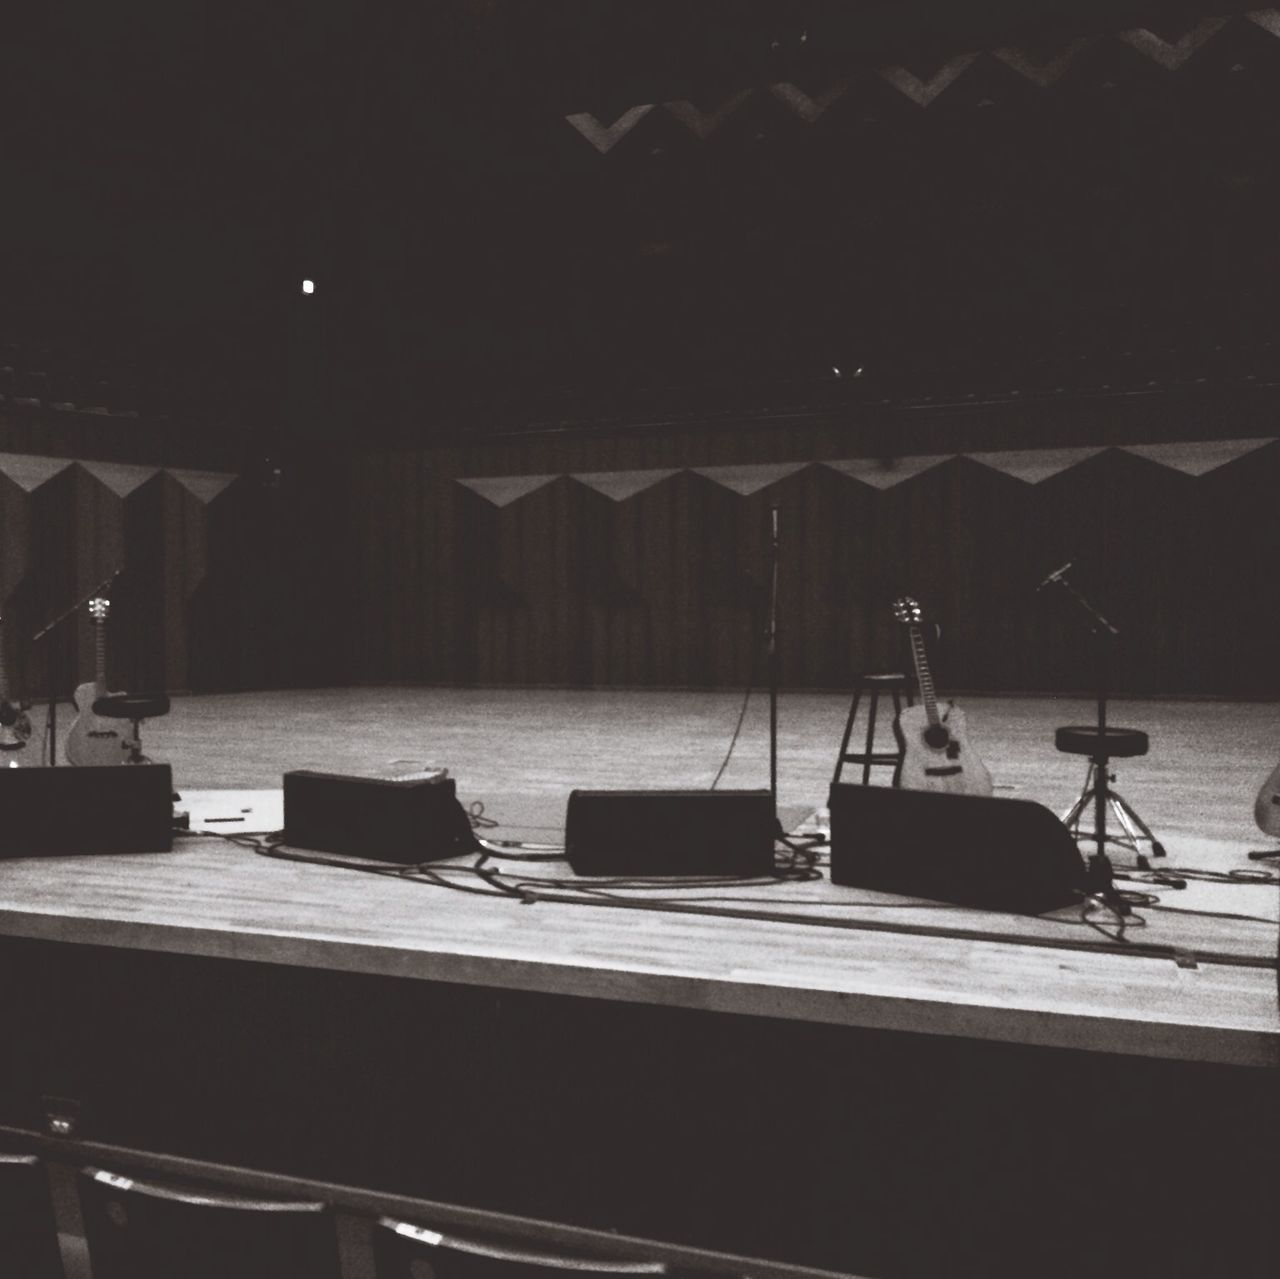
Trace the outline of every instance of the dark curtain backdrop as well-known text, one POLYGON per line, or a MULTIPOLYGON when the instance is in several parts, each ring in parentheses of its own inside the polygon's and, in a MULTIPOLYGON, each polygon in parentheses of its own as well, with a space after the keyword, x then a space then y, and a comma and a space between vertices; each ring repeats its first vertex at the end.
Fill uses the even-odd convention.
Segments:
MULTIPOLYGON (((1273 653, 1280 634, 1280 595, 1272 584, 1280 546, 1280 445, 1271 444, 1197 478, 1113 448, 1035 485, 958 456, 883 491, 814 465, 746 497, 683 470, 620 502, 565 475, 500 508, 455 481, 472 458, 446 450, 397 452, 360 458, 351 476, 354 679, 567 685, 736 686, 765 675, 762 645, 769 597, 770 507, 778 506, 780 531, 779 598, 784 683, 794 687, 844 687, 853 672, 900 666, 907 654, 889 605, 898 594, 914 594, 942 630, 930 649, 942 689, 1087 691, 1095 688, 1096 648, 1084 619, 1061 591, 1034 589, 1049 570, 1073 560, 1072 580, 1121 631, 1112 666, 1115 691, 1270 696, 1280 693, 1273 653)), ((529 443, 500 461, 545 475, 562 459, 529 443)), ((671 461, 669 450, 655 449, 652 467, 671 461)))
POLYGON ((1101 421, 1096 406, 1072 424, 1000 423, 989 410, 922 418, 911 429, 768 423, 554 435, 364 452, 296 442, 278 476, 243 475, 207 501, 162 469, 129 488, 73 462, 42 481, 0 474, 0 633, 13 692, 31 699, 47 692, 51 662, 62 694, 93 675, 92 629, 84 609, 38 645, 30 636, 118 568, 108 629, 108 682, 113 689, 220 690, 371 682, 730 687, 765 678, 763 645, 769 596, 770 507, 779 507, 782 678, 789 687, 844 688, 853 672, 901 666, 907 655, 889 606, 896 595, 912 593, 942 628, 930 651, 942 690, 1092 690, 1095 645, 1062 594, 1033 589, 1048 570, 1074 560, 1073 579, 1121 629, 1112 678, 1116 692, 1280 696, 1277 674, 1280 444, 1269 444, 1196 478, 1115 448, 1032 485, 959 456, 883 490, 811 464, 746 497, 683 467, 1009 448, 1203 438, 1207 420, 1224 439, 1271 435, 1276 409, 1257 403, 1253 415, 1190 406, 1181 418, 1138 403, 1131 418, 1101 421), (624 501, 609 499, 568 472, 682 468, 624 501), (556 479, 501 508, 457 482, 460 475, 556 475, 556 479))
POLYGON ((162 469, 122 495, 75 461, 30 489, 0 473, 0 635, 11 694, 40 700, 53 686, 62 697, 95 674, 94 625, 83 605, 38 642, 36 632, 100 587, 111 605, 106 625, 107 683, 112 690, 209 690, 317 685, 350 679, 346 649, 350 599, 340 568, 348 518, 345 497, 335 484, 339 471, 328 458, 293 466, 279 488, 268 488, 240 476, 211 498, 195 492, 162 469))

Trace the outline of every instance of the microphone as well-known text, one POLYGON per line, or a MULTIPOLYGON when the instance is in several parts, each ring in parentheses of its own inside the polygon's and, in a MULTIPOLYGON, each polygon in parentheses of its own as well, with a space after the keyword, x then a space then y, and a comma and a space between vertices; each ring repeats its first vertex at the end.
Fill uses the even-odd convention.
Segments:
POLYGON ((1037 592, 1045 588, 1062 580, 1067 571, 1072 567, 1073 562, 1068 562, 1052 572, 1035 588, 1037 592))

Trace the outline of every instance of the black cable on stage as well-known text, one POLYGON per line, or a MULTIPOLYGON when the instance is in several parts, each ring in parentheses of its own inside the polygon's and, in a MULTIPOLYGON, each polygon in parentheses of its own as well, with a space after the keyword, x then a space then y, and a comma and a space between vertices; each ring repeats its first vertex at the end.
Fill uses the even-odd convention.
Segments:
POLYGON ((748 681, 736 724, 726 753, 710 785, 709 790, 715 790, 728 766, 737 744, 751 697, 754 691, 758 669, 760 650, 760 633, 759 618, 752 618, 752 642, 749 660, 748 681))
POLYGON ((479 840, 481 847, 487 856, 500 857, 512 861, 535 862, 552 862, 565 860, 563 846, 558 846, 560 851, 514 851, 526 849, 543 847, 538 845, 527 845, 518 841, 501 841, 479 840))
MULTIPOLYGON (((652 889, 676 886, 744 887, 779 882, 774 878, 735 881, 714 877, 657 877, 643 880, 617 878, 595 881, 588 892, 580 881, 515 878, 482 866, 446 866, 436 862, 408 866, 333 858, 328 855, 287 849, 276 837, 237 836, 220 832, 200 832, 246 847, 263 856, 357 871, 479 895, 497 896, 527 904, 550 903, 690 914, 912 936, 918 936, 1170 959, 1183 964, 1187 959, 1236 967, 1269 968, 1280 966, 1280 960, 1128 940, 1127 931, 1148 926, 1140 915, 1123 916, 1101 898, 1088 898, 1082 903, 1080 919, 1110 944, 1063 938, 1056 939, 1025 934, 872 920, 820 918, 794 913, 805 904, 787 902, 785 910, 738 910, 680 898, 639 898, 616 895, 617 889, 652 889), (1109 930, 1090 914, 1090 903, 1112 912, 1116 931, 1109 930), (476 875, 486 886, 482 888, 452 881, 449 874, 476 875)), ((920 902, 898 903, 904 909, 920 908, 920 902)))
POLYGON ((1167 913, 1245 922, 1255 922, 1275 926, 1276 920, 1266 917, 1241 913, 1206 910, 1169 905, 1153 900, 1147 908, 1167 913))
POLYGON ((1280 885, 1280 875, 1262 867, 1243 867, 1225 871, 1180 867, 1143 870, 1119 870, 1114 873, 1114 878, 1137 883, 1146 883, 1168 887, 1185 887, 1185 881, 1191 881, 1226 884, 1271 885, 1280 885))
POLYGON ((500 824, 494 819, 484 816, 484 802, 476 799, 468 805, 466 811, 468 819, 472 829, 489 828, 495 828, 500 824))
MULTIPOLYGON (((727 751, 710 785, 709 790, 715 790, 728 766, 737 744, 745 718, 751 696, 754 690, 754 672, 745 693, 727 751)), ((753 671, 755 662, 753 655, 753 671)))
MULTIPOLYGON (((652 901, 644 899, 586 898, 571 894, 547 893, 526 889, 527 898, 531 903, 544 902, 694 914, 781 923, 790 923, 852 931, 885 932, 898 935, 933 937, 1050 949, 1064 949, 1180 960, 1192 953, 1185 948, 1161 944, 1127 942, 1122 935, 1107 934, 1095 920, 1086 921, 1113 944, 1107 945, 1084 940, 1040 938, 1033 935, 864 920, 820 919, 773 911, 742 911, 694 905, 667 900, 652 901)), ((1211 952, 1195 951, 1196 960, 1244 967, 1271 967, 1275 961, 1211 952)))
MULTIPOLYGON (((1104 896, 1088 896, 1081 904, 1080 921, 1113 942, 1126 944, 1128 930, 1132 927, 1145 928, 1148 922, 1141 916, 1134 913, 1132 906, 1150 904, 1140 895, 1128 895, 1120 894, 1125 910, 1120 910, 1104 896), (1099 921, 1090 915, 1090 904, 1109 911, 1114 921, 1114 931, 1110 931, 1099 921)), ((1177 952, 1177 948, 1165 947, 1161 949, 1177 952)))

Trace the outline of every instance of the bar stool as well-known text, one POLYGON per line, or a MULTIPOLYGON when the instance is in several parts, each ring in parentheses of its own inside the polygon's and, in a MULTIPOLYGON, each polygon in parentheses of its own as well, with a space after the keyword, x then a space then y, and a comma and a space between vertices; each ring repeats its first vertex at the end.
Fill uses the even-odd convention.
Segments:
POLYGON ((590 1279, 612 1279, 620 1275, 692 1276, 694 1272, 674 1270, 662 1262, 643 1258, 580 1254, 569 1248, 553 1250, 529 1244, 447 1234, 425 1226, 385 1217, 378 1220, 373 1236, 376 1279, 552 1279, 569 1274, 590 1279))
POLYGON ((1055 732, 1055 746, 1060 752, 1088 756, 1090 761, 1081 795, 1061 819, 1077 840, 1092 840, 1097 844, 1096 856, 1105 855, 1104 844, 1111 842, 1132 850, 1141 869, 1150 868, 1141 846, 1145 841, 1153 857, 1165 857, 1165 849, 1133 807, 1111 785, 1116 776, 1109 767, 1111 759, 1139 757, 1146 754, 1149 746, 1148 734, 1139 730, 1105 726, 1101 733, 1096 725, 1059 727, 1055 732), (1113 814, 1125 834, 1117 835, 1107 831, 1107 813, 1113 814), (1094 827, 1081 829, 1080 820, 1091 805, 1094 809, 1094 827))
POLYGON ((22 1279, 63 1279, 64 1269, 58 1243, 52 1202, 46 1168, 35 1155, 0 1153, 0 1274, 22 1279))
POLYGON ((133 727, 132 746, 125 762, 130 763, 152 763, 141 751, 140 727, 143 720, 168 714, 170 710, 170 700, 166 694, 110 694, 96 699, 92 705, 93 713, 101 717, 128 720, 133 727))
POLYGON ((904 694, 908 707, 914 703, 914 681, 902 673, 858 674, 853 681, 853 697, 832 780, 833 785, 839 782, 844 764, 862 764, 862 784, 869 784, 872 767, 892 767, 892 786, 898 786, 903 756, 903 745, 897 737, 896 723, 904 694), (896 746, 893 752, 875 750, 875 734, 879 699, 883 694, 892 698, 896 746), (862 750, 851 752, 849 747, 863 694, 870 695, 865 742, 862 750))
POLYGON ((277 1201, 216 1189, 158 1182, 91 1168, 80 1171, 78 1185, 93 1279, 274 1279, 295 1275, 303 1279, 340 1279, 339 1254, 334 1216, 321 1202, 277 1201))

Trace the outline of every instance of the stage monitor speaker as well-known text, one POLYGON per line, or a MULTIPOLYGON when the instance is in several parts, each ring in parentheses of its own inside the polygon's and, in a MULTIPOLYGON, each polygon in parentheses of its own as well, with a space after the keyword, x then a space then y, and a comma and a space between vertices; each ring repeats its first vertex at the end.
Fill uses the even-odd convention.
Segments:
POLYGON ((988 909, 1036 914, 1081 902, 1086 890, 1086 866, 1071 834, 1051 811, 1031 801, 836 783, 830 791, 832 882, 988 909))
POLYGON ((456 797, 456 783, 450 778, 404 780, 367 778, 300 770, 284 773, 284 842, 288 846, 406 865, 448 858, 477 850, 477 844, 466 813, 456 797))
POLYGON ((586 876, 669 876, 702 875, 751 877, 770 874, 774 868, 775 809, 770 791, 574 791, 570 794, 566 819, 566 856, 575 873, 586 876))
POLYGON ((173 805, 172 774, 168 764, 124 764, 112 766, 0 767, 0 858, 169 851, 172 846, 173 805))

